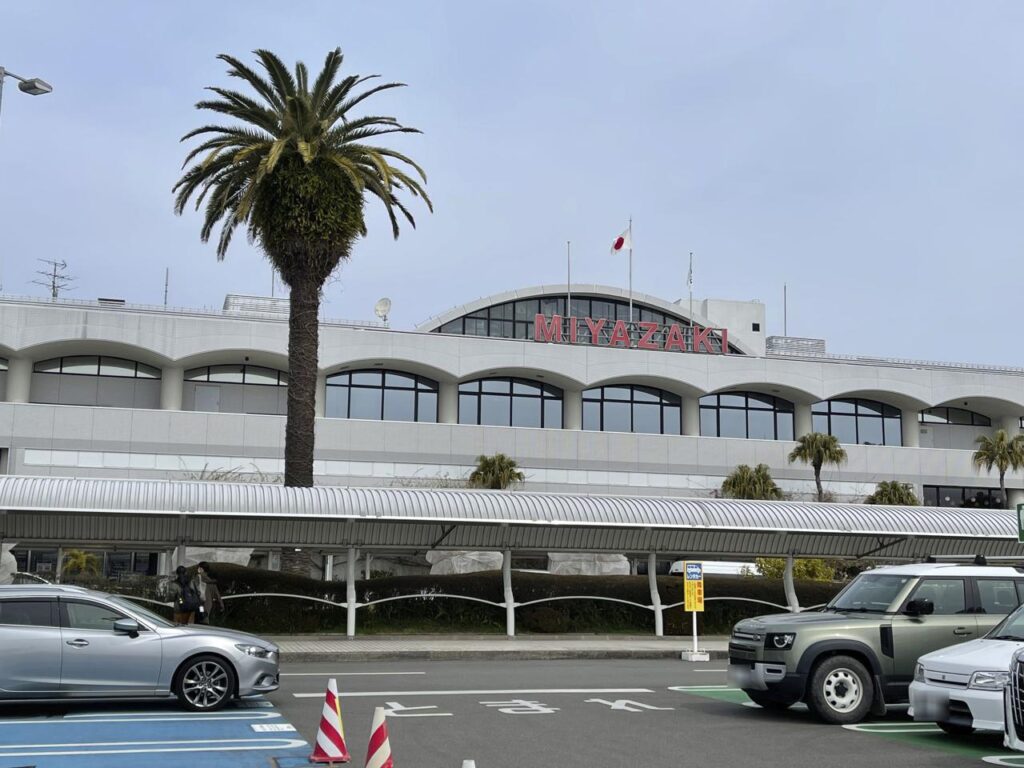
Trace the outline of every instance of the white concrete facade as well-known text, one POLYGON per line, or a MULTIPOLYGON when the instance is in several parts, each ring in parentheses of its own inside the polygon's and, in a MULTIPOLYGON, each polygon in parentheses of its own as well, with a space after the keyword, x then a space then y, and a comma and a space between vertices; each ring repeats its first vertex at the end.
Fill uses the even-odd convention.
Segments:
MULTIPOLYGON (((326 323, 322 326, 317 410, 324 415, 324 378, 340 371, 378 368, 418 374, 438 382, 437 423, 318 418, 316 478, 322 483, 370 485, 435 483, 465 475, 478 454, 508 453, 521 464, 531 490, 637 494, 706 495, 738 464, 767 463, 784 488, 801 497, 812 489, 810 469, 786 462, 792 441, 700 437, 699 398, 705 394, 747 390, 792 401, 796 436, 812 430, 811 404, 841 397, 868 398, 902 410, 902 446, 848 445, 849 463, 824 475, 837 498, 860 499, 879 481, 895 479, 915 484, 993 488, 998 478, 980 475, 970 464, 973 438, 1002 426, 1016 433, 1024 410, 1024 370, 891 361, 783 356, 765 353, 763 307, 757 303, 696 301, 694 322, 722 327, 733 321, 744 325, 730 330, 730 342, 748 354, 714 355, 551 343, 431 332, 455 316, 514 297, 543 295, 563 287, 512 292, 469 304, 409 332, 371 325, 326 323), (537 379, 563 390, 563 429, 458 425, 458 383, 496 375, 537 379), (582 392, 593 387, 626 383, 655 387, 681 397, 682 435, 582 431, 582 392), (919 424, 919 412, 937 405, 968 409, 991 419, 991 427, 919 424)), ((273 474, 281 471, 284 416, 194 411, 196 396, 184 373, 201 365, 242 364, 287 370, 287 322, 283 316, 238 312, 211 312, 0 298, 0 355, 8 361, 0 386, 0 442, 7 473, 120 477, 187 477, 207 468, 273 474), (35 364, 58 356, 109 355, 159 368, 160 380, 136 383, 125 406, 57 404, 47 377, 71 378, 32 372, 35 364), (142 396, 149 407, 135 406, 142 396)), ((648 304, 686 318, 687 306, 639 296, 648 304)), ((573 291, 622 298, 624 292, 595 286, 573 286, 573 291)), ((1010 476, 1008 487, 1024 489, 1020 478, 1010 476)))

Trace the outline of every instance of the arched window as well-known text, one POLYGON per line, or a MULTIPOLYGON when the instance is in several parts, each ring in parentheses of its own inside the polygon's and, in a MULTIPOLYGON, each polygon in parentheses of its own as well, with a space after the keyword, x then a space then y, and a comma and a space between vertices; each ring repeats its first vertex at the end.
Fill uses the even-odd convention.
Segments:
POLYGON ((629 385, 617 385, 593 388, 583 392, 583 430, 665 434, 681 434, 681 397, 653 387, 629 385))
POLYGON ((562 419, 563 391, 554 386, 526 379, 511 377, 492 377, 459 384, 459 424, 546 428, 560 428, 564 425, 562 419))
POLYGON ((438 383, 425 377, 398 371, 374 369, 338 373, 327 377, 325 412, 327 417, 375 420, 437 422, 438 383))
POLYGON ((751 392, 731 392, 701 397, 700 402, 700 435, 707 436, 758 439, 767 440, 792 440, 794 435, 794 406, 792 402, 777 397, 751 392))
POLYGON ((817 403, 812 406, 813 431, 834 435, 842 443, 854 444, 902 446, 901 413, 900 409, 876 401, 856 398, 842 398, 817 403))
POLYGON ((288 376, 287 372, 265 367, 245 364, 229 365, 208 366, 191 369, 185 372, 184 379, 188 381, 258 385, 265 386, 288 386, 288 376))
POLYGON ((67 356, 41 361, 34 364, 31 385, 31 402, 74 405, 155 409, 159 407, 161 370, 136 361, 115 357, 90 355, 86 356, 67 356))
POLYGON ((272 415, 285 415, 287 410, 288 372, 262 366, 246 364, 220 364, 193 368, 185 372, 182 399, 182 409, 194 411, 272 415))
POLYGON ((959 426, 976 426, 991 427, 992 423, 989 417, 964 409, 952 407, 938 407, 923 410, 918 417, 921 423, 954 425, 959 426))

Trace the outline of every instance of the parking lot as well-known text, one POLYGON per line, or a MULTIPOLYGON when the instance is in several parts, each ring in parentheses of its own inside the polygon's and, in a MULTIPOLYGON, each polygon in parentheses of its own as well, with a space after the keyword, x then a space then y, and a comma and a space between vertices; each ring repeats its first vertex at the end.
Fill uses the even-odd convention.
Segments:
POLYGON ((761 710, 726 685, 723 662, 694 664, 665 660, 640 660, 511 662, 419 660, 336 664, 286 664, 281 689, 264 701, 251 702, 214 714, 188 714, 169 703, 124 706, 83 704, 0 708, 0 768, 118 768, 143 764, 192 768, 265 767, 292 768, 305 764, 318 726, 327 678, 338 679, 347 743, 355 765, 362 765, 374 707, 386 707, 395 764, 398 768, 459 768, 467 758, 480 768, 514 768, 555 764, 572 768, 597 765, 699 765, 705 768, 727 768, 747 764, 816 768, 841 762, 845 766, 939 766, 1024 765, 1024 757, 1003 750, 998 734, 953 739, 929 725, 912 723, 901 713, 853 727, 841 728, 817 724, 801 706, 780 715, 761 710))

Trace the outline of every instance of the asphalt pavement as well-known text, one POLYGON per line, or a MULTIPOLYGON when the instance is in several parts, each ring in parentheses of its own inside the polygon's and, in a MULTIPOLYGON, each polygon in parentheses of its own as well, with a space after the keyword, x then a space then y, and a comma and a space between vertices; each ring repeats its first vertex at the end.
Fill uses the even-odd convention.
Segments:
POLYGON ((999 756, 1007 765, 1024 764, 1002 749, 1000 736, 953 739, 930 728, 921 729, 899 713, 870 724, 872 728, 853 730, 816 723, 802 707, 779 715, 746 704, 741 692, 727 690, 724 663, 692 664, 669 660, 535 661, 406 661, 347 664, 287 664, 281 690, 269 698, 306 739, 314 739, 328 677, 337 678, 348 746, 357 761, 364 755, 374 707, 383 706, 390 711, 388 721, 396 768, 458 768, 472 758, 478 768, 630 766, 696 766, 712 768, 747 766, 876 768, 880 765, 939 768, 983 765, 982 758, 999 756))

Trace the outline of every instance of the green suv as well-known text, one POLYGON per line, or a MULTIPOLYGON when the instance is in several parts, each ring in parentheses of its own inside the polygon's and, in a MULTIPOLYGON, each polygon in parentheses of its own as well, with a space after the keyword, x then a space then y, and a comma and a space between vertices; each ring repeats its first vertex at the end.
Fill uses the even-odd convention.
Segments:
POLYGON ((729 643, 729 681, 762 707, 781 710, 803 700, 814 714, 826 722, 840 724, 859 722, 870 713, 884 714, 887 704, 906 703, 917 660, 922 654, 982 636, 995 626, 1024 597, 1024 570, 1012 567, 928 563, 877 568, 856 577, 822 611, 774 614, 741 621, 735 625, 729 643))

